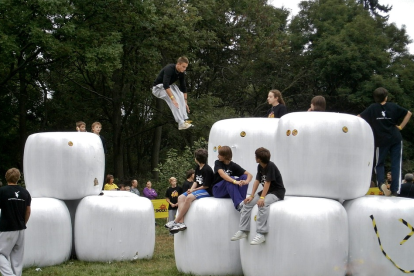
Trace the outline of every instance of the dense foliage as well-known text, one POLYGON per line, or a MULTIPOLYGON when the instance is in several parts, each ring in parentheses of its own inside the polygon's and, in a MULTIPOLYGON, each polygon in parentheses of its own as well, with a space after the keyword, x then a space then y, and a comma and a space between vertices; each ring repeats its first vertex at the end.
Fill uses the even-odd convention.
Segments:
MULTIPOLYGON (((282 90, 289 112, 306 110, 313 95, 325 95, 329 111, 357 114, 372 102, 372 91, 379 86, 385 86, 391 92, 389 99, 409 109, 414 106, 414 57, 407 52, 408 37, 405 30, 389 23, 386 14, 390 7, 381 5, 376 1, 336 0, 302 1, 300 5, 301 12, 290 21, 288 11, 271 6, 264 0, 123 0, 67 1, 63 0, 43 1, 1 0, 0 8, 0 172, 14 165, 21 168, 25 142, 29 134, 46 131, 75 131, 75 121, 86 121, 88 131, 95 120, 103 124, 102 134, 106 139, 109 146, 105 172, 113 174, 121 181, 137 178, 161 177, 163 181, 172 170, 167 168, 176 158, 185 162, 199 139, 208 140, 209 131, 214 122, 225 118, 263 116, 268 107, 265 101, 269 90, 274 88, 282 90), (160 69, 185 54, 190 60, 187 76, 189 95, 190 117, 196 126, 193 130, 178 131, 177 126, 164 102, 156 101, 151 92, 152 83, 160 69)), ((414 151, 411 143, 414 130, 412 120, 402 134, 406 139, 404 151, 404 171, 413 170, 414 151)), ((182 180, 182 171, 194 165, 191 159, 177 167, 175 176, 182 180)))

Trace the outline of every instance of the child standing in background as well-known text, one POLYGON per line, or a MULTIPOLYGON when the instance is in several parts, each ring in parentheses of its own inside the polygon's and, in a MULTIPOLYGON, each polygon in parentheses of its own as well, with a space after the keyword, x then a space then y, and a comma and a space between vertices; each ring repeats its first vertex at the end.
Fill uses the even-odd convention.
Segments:
POLYGON ((100 136, 100 132, 102 128, 102 124, 99 122, 94 122, 92 125, 92 132, 98 135, 101 139, 104 151, 104 155, 105 154, 107 153, 106 146, 106 142, 105 138, 101 135, 100 136))
POLYGON ((183 192, 181 187, 177 186, 177 180, 175 177, 171 177, 169 180, 170 187, 167 190, 165 195, 166 199, 166 200, 169 204, 168 211, 168 221, 173 221, 175 218, 177 212, 178 206, 178 198, 183 192))
POLYGON ((76 121, 76 130, 79 132, 86 132, 86 123, 82 121, 78 121, 77 123, 76 121))

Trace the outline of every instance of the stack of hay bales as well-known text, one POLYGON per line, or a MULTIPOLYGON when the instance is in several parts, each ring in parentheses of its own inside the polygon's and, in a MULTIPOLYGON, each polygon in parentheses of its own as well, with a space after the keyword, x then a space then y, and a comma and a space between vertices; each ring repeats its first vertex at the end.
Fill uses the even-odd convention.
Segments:
POLYGON ((239 213, 235 211, 230 199, 220 199, 208 198, 195 201, 186 216, 187 230, 175 235, 176 264, 179 271, 201 275, 316 275, 344 275, 349 272, 357 275, 402 275, 411 269, 414 247, 409 234, 414 223, 414 200, 365 195, 370 185, 374 150, 374 142, 371 127, 363 120, 353 115, 324 112, 298 112, 287 114, 280 119, 254 118, 222 120, 214 124, 210 133, 209 144, 209 164, 214 164, 220 146, 229 145, 233 152, 233 160, 255 176, 257 168, 254 152, 259 146, 269 149, 272 155, 271 159, 279 168, 287 191, 285 199, 274 204, 270 207, 269 228, 265 243, 258 245, 249 245, 256 232, 255 218, 258 207, 253 208, 251 219, 251 231, 247 239, 231 243, 230 238, 238 229, 239 213), (379 231, 384 234, 383 247, 379 245, 379 231), (375 228, 372 216, 377 219, 375 228))
POLYGON ((59 264, 69 259, 72 254, 77 256, 79 260, 92 261, 132 260, 138 258, 152 258, 155 242, 154 216, 152 204, 149 200, 126 192, 106 192, 100 196, 103 184, 105 160, 101 139, 97 135, 90 133, 66 132, 32 134, 28 138, 25 146, 24 159, 24 173, 26 186, 32 197, 31 216, 27 225, 25 244, 24 266, 47 266, 59 264))

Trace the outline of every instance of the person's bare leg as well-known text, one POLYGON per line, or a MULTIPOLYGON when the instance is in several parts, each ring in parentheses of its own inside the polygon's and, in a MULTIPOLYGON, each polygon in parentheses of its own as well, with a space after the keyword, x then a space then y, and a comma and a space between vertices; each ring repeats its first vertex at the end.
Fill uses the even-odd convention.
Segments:
MULTIPOLYGON (((178 213, 175 220, 176 223, 183 223, 184 221, 184 217, 190 207, 192 202, 196 199, 194 195, 191 194, 186 197, 184 202, 181 204, 179 202, 179 206, 178 213), (181 209, 180 207, 181 206, 181 209)), ((181 197, 180 195, 179 199, 180 201, 180 197, 181 197)))

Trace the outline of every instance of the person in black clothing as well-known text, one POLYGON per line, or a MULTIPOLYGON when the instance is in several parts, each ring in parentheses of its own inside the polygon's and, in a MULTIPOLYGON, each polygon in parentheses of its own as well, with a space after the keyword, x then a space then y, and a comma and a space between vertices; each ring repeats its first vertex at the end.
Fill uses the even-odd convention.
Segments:
POLYGON ((406 174, 405 177, 405 183, 401 185, 400 193, 399 196, 402 197, 413 198, 414 200, 414 185, 413 181, 414 177, 413 174, 406 174))
POLYGON ((165 196, 166 200, 169 204, 168 211, 169 215, 168 217, 168 221, 170 221, 174 220, 177 212, 178 206, 178 198, 183 192, 182 188, 178 186, 177 185, 177 180, 174 176, 169 179, 170 186, 171 185, 167 190, 165 196))
POLYGON ((374 136, 376 151, 376 162, 375 170, 379 187, 384 191, 384 194, 397 196, 397 191, 399 190, 401 175, 402 139, 401 131, 409 121, 412 113, 396 104, 387 102, 388 96, 388 92, 385 88, 381 87, 373 91, 373 96, 376 103, 372 104, 361 113, 358 116, 364 119, 371 126, 374 136), (391 168, 392 180, 390 188, 391 193, 387 194, 387 188, 385 184, 385 175, 384 164, 388 152, 390 152, 391 158, 391 168), (402 120, 401 125, 397 124, 402 120))
POLYGON ((188 119, 187 111, 190 112, 187 102, 187 90, 184 77, 184 73, 188 66, 189 60, 185 57, 180 57, 175 64, 169 64, 162 69, 159 73, 153 84, 152 92, 155 97, 165 100, 173 114, 175 120, 178 124, 178 129, 181 130, 189 128, 193 126, 188 119), (180 84, 180 88, 174 84, 178 80, 180 84))
POLYGON ((187 192, 192 186, 194 182, 194 176, 195 172, 194 169, 191 169, 187 171, 186 176, 186 181, 183 183, 182 188, 183 192, 187 192))
POLYGON ((281 91, 273 89, 275 90, 269 90, 267 101, 272 107, 268 110, 267 115, 268 118, 280 118, 287 113, 287 109, 285 105, 285 103, 282 97, 281 91))
POLYGON ((22 187, 17 185, 17 183, 20 178, 20 171, 15 168, 11 168, 6 173, 5 177, 8 185, 0 188, 0 207, 1 211, 0 222, 0 271, 2 275, 21 275, 23 266, 24 244, 24 237, 26 226, 30 216, 31 210, 31 197, 28 191, 22 187))
POLYGON ((244 200, 244 204, 241 211, 241 215, 239 225, 239 231, 237 231, 231 239, 233 241, 246 238, 250 230, 251 214, 252 210, 255 205, 258 205, 258 212, 255 219, 256 223, 256 235, 252 240, 250 244, 253 245, 257 245, 265 242, 265 234, 268 233, 269 229, 267 221, 270 213, 270 205, 278 201, 283 200, 286 192, 280 171, 275 164, 270 159, 271 155, 269 150, 262 147, 256 150, 255 153, 256 162, 258 163, 256 179, 253 185, 252 194, 244 200), (260 183, 264 189, 255 195, 260 183))
POLYGON ((312 98, 310 108, 309 107, 308 111, 325 111, 326 109, 326 101, 324 97, 319 95, 312 98))

